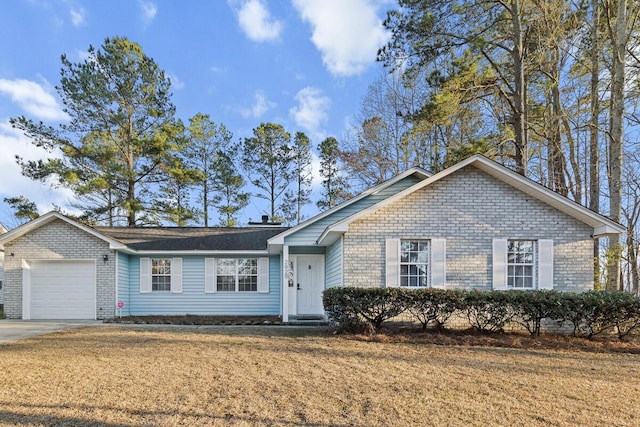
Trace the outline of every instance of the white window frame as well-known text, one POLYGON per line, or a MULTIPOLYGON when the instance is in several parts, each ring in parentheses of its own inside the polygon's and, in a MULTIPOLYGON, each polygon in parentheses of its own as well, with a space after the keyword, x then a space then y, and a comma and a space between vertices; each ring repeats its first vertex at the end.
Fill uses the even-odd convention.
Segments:
POLYGON ((215 292, 224 293, 240 292, 245 293, 255 293, 259 292, 259 258, 215 258, 215 269, 214 282, 215 292), (218 287, 218 277, 225 276, 233 276, 230 274, 220 274, 220 262, 228 262, 230 261, 234 261, 234 290, 220 290, 218 287), (255 289, 247 290, 241 290, 240 287, 241 283, 240 282, 241 277, 251 277, 255 278, 255 283, 254 285, 255 289), (255 274, 240 274, 241 261, 244 260, 253 261, 254 265, 250 266, 249 268, 255 269, 255 274))
POLYGON ((537 284, 538 280, 537 273, 539 267, 538 264, 538 244, 537 240, 531 239, 508 239, 507 242, 507 289, 514 290, 533 290, 537 289, 537 284), (510 246, 519 242, 526 242, 531 243, 532 253, 532 262, 518 262, 509 260, 509 255, 514 253, 517 257, 518 252, 514 252, 510 251, 510 246), (526 267, 531 267, 531 275, 525 275, 511 274, 511 269, 525 268, 526 267), (531 286, 522 286, 518 287, 514 285, 517 278, 522 278, 524 284, 524 279, 531 277, 531 286))
POLYGON ((426 288, 431 287, 431 263, 432 243, 430 239, 400 239, 400 244, 399 251, 400 249, 399 268, 399 281, 398 283, 400 288, 415 289, 426 288), (426 260, 423 262, 419 262, 403 261, 402 256, 404 251, 402 247, 404 243, 418 243, 418 253, 420 253, 420 244, 423 243, 427 245, 426 254, 426 260), (416 275, 412 276, 411 273, 411 266, 426 266, 426 284, 422 286, 421 285, 413 286, 410 285, 411 278, 414 277, 420 279, 421 276, 416 275), (406 266, 407 268, 407 274, 403 274, 402 269, 406 266), (406 278, 407 284, 403 286, 403 278, 406 278))
POLYGON ((151 292, 172 292, 172 277, 173 265, 172 258, 151 258, 151 269, 150 273, 151 283, 151 292), (154 278, 161 278, 168 278, 168 282, 165 280, 164 284, 166 288, 168 284, 168 289, 155 289, 157 284, 154 284, 154 278), (168 270, 161 273, 155 271, 156 268, 160 266, 157 264, 161 262, 166 262, 168 266, 168 270))

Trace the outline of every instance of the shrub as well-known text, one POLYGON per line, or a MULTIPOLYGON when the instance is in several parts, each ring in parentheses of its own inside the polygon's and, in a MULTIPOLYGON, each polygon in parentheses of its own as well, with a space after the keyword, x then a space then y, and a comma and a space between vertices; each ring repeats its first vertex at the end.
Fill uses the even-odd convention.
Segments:
POLYGON ((330 319, 338 323, 342 329, 349 330, 359 328, 363 319, 374 331, 379 331, 383 322, 404 312, 406 299, 402 297, 404 289, 392 288, 366 288, 344 287, 335 287, 324 290, 323 301, 326 312, 330 319))
POLYGON ((514 320, 520 324, 533 336, 539 336, 543 318, 558 319, 563 319, 563 294, 557 291, 545 290, 531 292, 529 291, 509 291, 510 297, 508 302, 511 306, 515 315, 514 320))
POLYGON ((569 321, 573 324, 574 336, 585 336, 589 338, 607 331, 611 330, 615 325, 614 317, 616 310, 614 301, 613 292, 596 291, 590 291, 577 294, 573 293, 565 294, 563 301, 563 318, 569 321))
POLYGON ((437 329, 442 329, 449 319, 458 308, 463 294, 459 291, 428 288, 427 289, 407 290, 403 296, 406 300, 405 304, 406 308, 416 319, 422 326, 425 331, 430 323, 435 324, 437 329))
POLYGON ((541 331, 542 320, 546 318, 572 322, 574 335, 590 337, 615 329, 620 340, 640 329, 640 298, 629 293, 594 291, 577 294, 545 290, 539 291, 467 291, 432 289, 371 288, 336 287, 324 290, 323 299, 325 311, 331 320, 339 325, 340 329, 347 331, 379 331, 383 322, 408 310, 425 330, 431 323, 441 329, 455 312, 459 312, 466 317, 471 327, 484 332, 502 331, 508 323, 514 321, 520 324, 533 336, 538 336, 541 331))
POLYGON ((510 302, 511 293, 507 292, 487 291, 463 291, 463 296, 461 299, 459 308, 466 316, 471 326, 479 331, 492 332, 503 331, 504 327, 514 316, 514 311, 510 302))

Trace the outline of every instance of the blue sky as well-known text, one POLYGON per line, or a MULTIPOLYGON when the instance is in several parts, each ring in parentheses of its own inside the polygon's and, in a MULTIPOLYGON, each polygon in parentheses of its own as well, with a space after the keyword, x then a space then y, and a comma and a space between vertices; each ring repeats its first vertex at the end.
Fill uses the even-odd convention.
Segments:
MULTIPOLYGON (((381 24, 387 10, 395 6, 390 0, 242 0, 190 1, 136 0, 19 0, 1 2, 0 9, 0 222, 10 227, 15 225, 9 208, 1 202, 3 197, 23 195, 37 203, 40 213, 50 210, 54 204, 68 209, 71 192, 23 178, 14 160, 16 154, 32 160, 45 156, 7 123, 9 118, 21 115, 53 124, 65 120, 54 87, 59 84, 60 57, 64 52, 72 62, 82 61, 90 44, 99 48, 106 37, 124 36, 138 43, 172 79, 173 99, 179 117, 185 122, 198 112, 209 114, 215 122, 225 124, 237 140, 248 136, 262 122, 280 123, 290 132, 302 131, 309 135, 315 147, 327 135, 342 139, 360 108, 360 103, 368 87, 381 73, 381 65, 375 62, 376 51, 389 38, 381 24)), ((254 198, 243 214, 242 221, 257 220, 265 208, 262 200, 254 198)), ((307 215, 315 213, 309 205, 307 215)))

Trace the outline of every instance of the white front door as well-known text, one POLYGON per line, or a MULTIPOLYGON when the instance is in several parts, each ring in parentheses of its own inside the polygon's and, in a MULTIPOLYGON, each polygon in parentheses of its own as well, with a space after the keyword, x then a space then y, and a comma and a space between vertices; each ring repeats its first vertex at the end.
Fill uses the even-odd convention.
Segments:
POLYGON ((323 314, 322 293, 324 289, 324 255, 297 255, 296 265, 296 285, 297 315, 318 315, 323 314))

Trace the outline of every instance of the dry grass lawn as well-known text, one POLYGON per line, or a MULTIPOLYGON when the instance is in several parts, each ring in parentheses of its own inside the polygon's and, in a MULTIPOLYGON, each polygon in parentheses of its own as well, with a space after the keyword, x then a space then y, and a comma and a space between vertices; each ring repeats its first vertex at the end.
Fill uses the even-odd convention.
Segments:
POLYGON ((316 331, 281 328, 200 328, 103 326, 72 330, 0 345, 0 425, 85 425, 108 426, 152 425, 269 425, 370 426, 374 425, 505 426, 640 426, 640 354, 529 348, 516 349, 484 346, 439 345, 411 342, 386 342, 349 339, 316 331))

